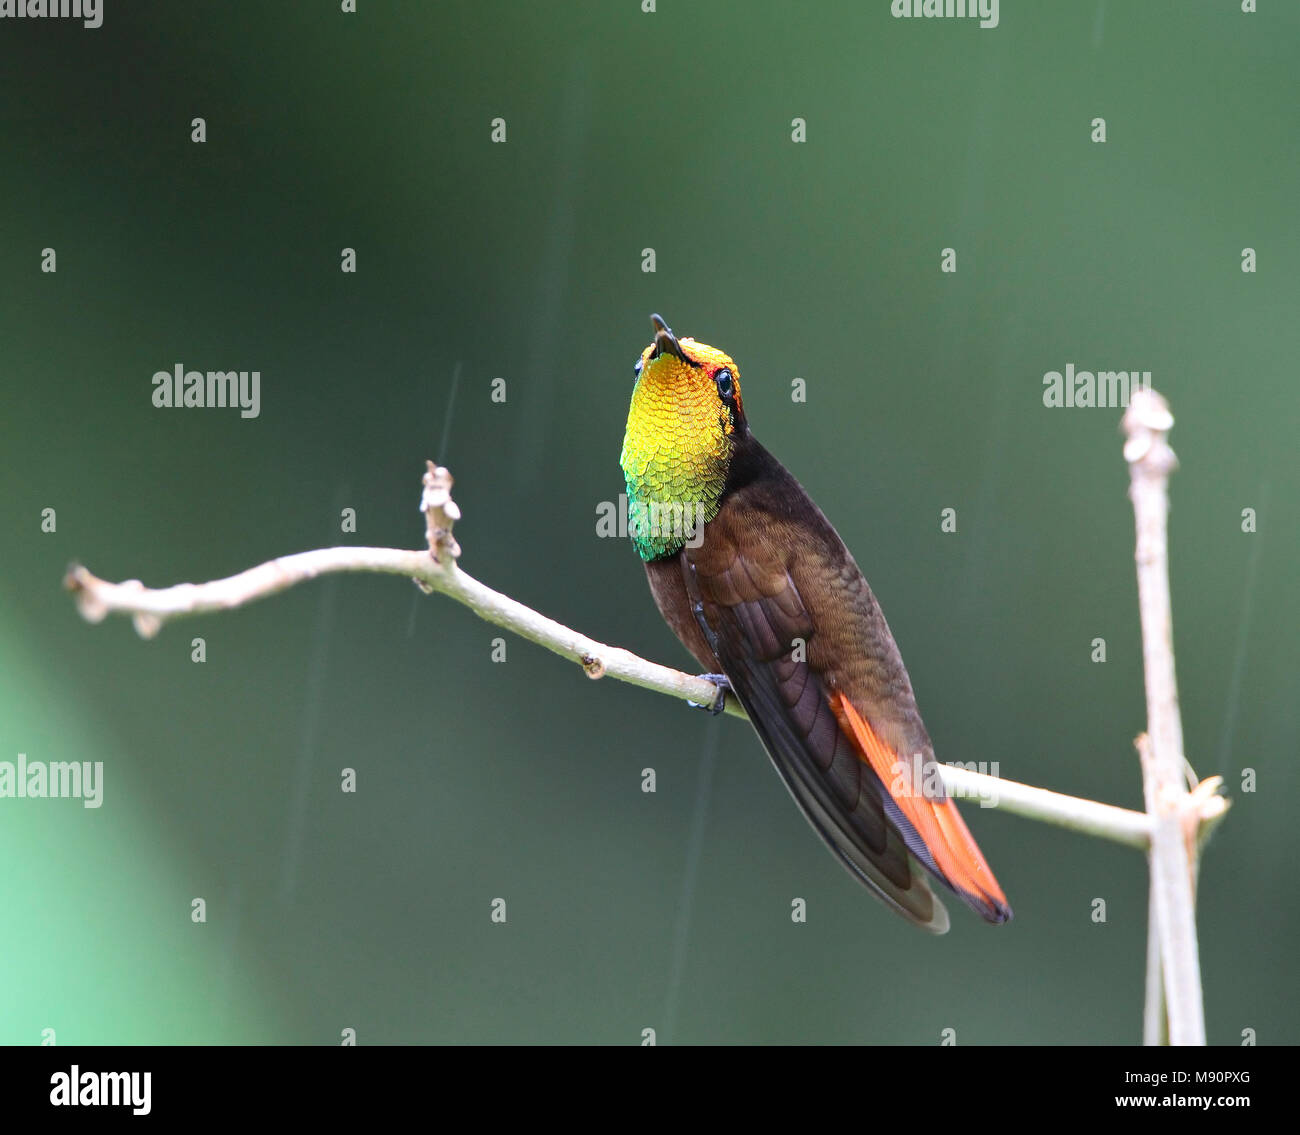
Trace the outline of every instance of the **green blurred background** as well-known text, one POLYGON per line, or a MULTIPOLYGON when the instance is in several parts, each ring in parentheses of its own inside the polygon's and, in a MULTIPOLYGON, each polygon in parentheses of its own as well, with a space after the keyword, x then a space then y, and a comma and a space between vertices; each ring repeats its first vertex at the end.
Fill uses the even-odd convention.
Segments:
POLYGON ((1002 2, 999 22, 891 19, 888 3, 704 3, 377 3, 105 3, 101 29, 61 20, 0 22, 0 469, 0 759, 104 761, 104 804, 0 799, 0 1041, 77 1043, 325 1043, 524 1042, 761 1042, 976 1043, 1134 1043, 1140 1036, 1147 874, 1138 853, 995 812, 964 809, 1018 916, 994 930, 952 902, 953 931, 934 940, 887 913, 838 867, 797 812, 748 727, 582 671, 516 638, 493 664, 494 627, 391 576, 333 577, 229 615, 173 624, 147 643, 123 620, 88 626, 59 585, 67 562, 155 585, 223 576, 276 555, 336 543, 419 546, 418 483, 426 456, 454 470, 464 569, 549 615, 670 665, 693 666, 659 618, 630 545, 595 537, 596 507, 622 490, 618 459, 636 355, 649 340, 649 312, 736 357, 754 431, 800 478, 854 551, 890 618, 941 760, 994 761, 1011 778, 1140 808, 1134 738, 1145 719, 1129 501, 1116 409, 1044 409, 1041 376, 1064 367, 1149 370, 1177 416, 1170 544, 1178 662, 1188 754, 1199 775, 1225 775, 1235 803, 1202 866, 1201 946, 1210 1042, 1296 1043, 1297 556, 1299 7, 1275 4, 1002 2), (153 408, 151 375, 175 366, 261 371, 262 415, 153 408), (939 272, 942 248, 957 249, 957 274, 939 272), (342 768, 357 769, 357 794, 339 792, 342 768))

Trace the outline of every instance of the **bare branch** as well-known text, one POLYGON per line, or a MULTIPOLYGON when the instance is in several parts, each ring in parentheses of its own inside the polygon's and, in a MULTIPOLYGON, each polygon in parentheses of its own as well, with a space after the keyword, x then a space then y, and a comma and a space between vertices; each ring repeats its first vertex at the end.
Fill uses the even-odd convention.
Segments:
POLYGON ((946 790, 956 798, 990 800, 990 805, 1003 811, 1050 823, 1065 829, 1109 840, 1143 850, 1149 847, 1150 819, 1146 814, 966 770, 959 767, 943 765, 942 776, 946 790))
MULTIPOLYGON (((1165 437, 1174 422, 1166 401, 1152 390, 1137 390, 1122 421, 1127 440, 1123 452, 1129 466, 1136 527, 1136 559, 1142 632, 1148 723, 1147 736, 1138 740, 1147 810, 1151 820, 1152 907, 1156 916, 1170 1043, 1177 1045, 1205 1045, 1205 1033, 1194 901, 1193 862, 1196 831, 1186 826, 1196 822, 1187 805, 1197 806, 1188 793, 1184 778, 1185 758, 1175 675, 1167 562, 1168 476, 1178 465, 1165 437)), ((1157 1001, 1151 990, 1147 990, 1148 1014, 1157 1001)), ((1148 964, 1148 977, 1157 971, 1148 964)), ((1150 1023, 1143 1031, 1150 1038, 1150 1023)))
POLYGON ((1148 928, 1143 1025, 1143 1045, 1148 1046, 1162 1046, 1168 1044, 1168 1021, 1166 1009, 1159 929, 1160 924, 1154 876, 1152 874, 1149 889, 1148 928))
MULTIPOLYGON (((649 662, 625 650, 589 638, 488 587, 458 568, 459 548, 451 529, 461 513, 450 495, 450 472, 429 462, 420 508, 425 515, 429 551, 350 546, 315 550, 278 558, 230 577, 201 584, 183 584, 161 589, 148 589, 138 579, 115 584, 100 579, 78 564, 70 567, 64 584, 74 594, 82 616, 95 623, 114 613, 130 615, 140 636, 150 638, 173 618, 233 609, 325 574, 345 572, 377 572, 411 577, 425 592, 440 592, 466 605, 479 616, 580 665, 590 678, 610 677, 705 705, 713 704, 719 691, 707 680, 649 662)), ((727 712, 743 718, 745 714, 733 698, 727 700, 727 712)))

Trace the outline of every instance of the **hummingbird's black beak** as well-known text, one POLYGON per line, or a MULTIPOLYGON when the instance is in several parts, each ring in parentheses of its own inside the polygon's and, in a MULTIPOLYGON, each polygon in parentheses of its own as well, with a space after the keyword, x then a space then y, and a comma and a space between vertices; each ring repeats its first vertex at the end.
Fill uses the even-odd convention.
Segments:
POLYGON ((654 348, 650 357, 654 359, 665 353, 670 354, 683 361, 687 360, 677 339, 662 317, 657 314, 652 314, 651 319, 655 331, 654 340, 654 348))

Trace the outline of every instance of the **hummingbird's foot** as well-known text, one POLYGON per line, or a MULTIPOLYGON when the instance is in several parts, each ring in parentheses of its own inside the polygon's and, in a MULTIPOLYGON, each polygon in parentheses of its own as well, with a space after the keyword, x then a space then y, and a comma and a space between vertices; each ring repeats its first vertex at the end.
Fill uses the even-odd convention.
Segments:
POLYGON ((708 709, 713 717, 725 711, 727 694, 733 690, 725 674, 711 673, 705 673, 697 676, 712 683, 717 687, 717 695, 711 704, 707 705, 687 700, 691 707, 708 709))

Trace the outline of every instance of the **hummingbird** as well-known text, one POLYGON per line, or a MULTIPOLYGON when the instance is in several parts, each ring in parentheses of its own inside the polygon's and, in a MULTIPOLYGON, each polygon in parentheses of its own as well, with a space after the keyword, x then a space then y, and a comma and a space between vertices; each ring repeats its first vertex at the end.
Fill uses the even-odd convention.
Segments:
POLYGON ((949 916, 929 885, 934 878, 990 923, 1007 922, 1013 911, 937 774, 936 759, 898 647, 872 590, 840 536, 799 483, 750 431, 741 396, 739 368, 727 353, 689 338, 678 339, 660 315, 652 315, 653 340, 639 356, 622 452, 632 540, 644 565, 653 599, 668 625, 720 689, 711 710, 721 712, 728 692, 737 698, 787 789, 813 828, 852 875, 898 914, 934 934, 948 931, 949 916))

